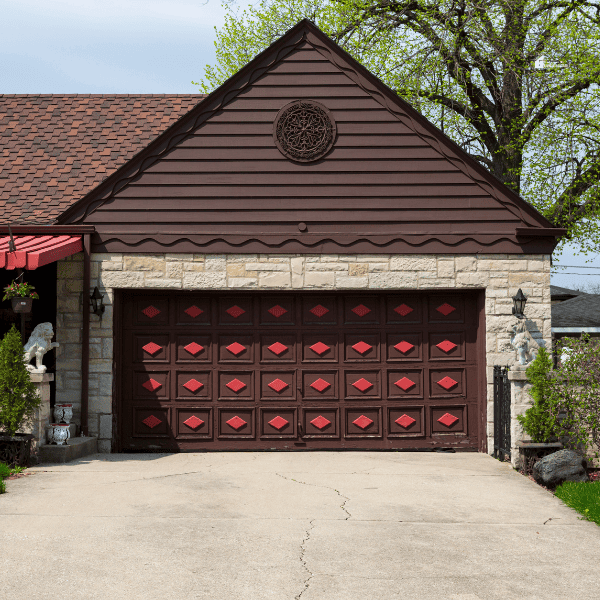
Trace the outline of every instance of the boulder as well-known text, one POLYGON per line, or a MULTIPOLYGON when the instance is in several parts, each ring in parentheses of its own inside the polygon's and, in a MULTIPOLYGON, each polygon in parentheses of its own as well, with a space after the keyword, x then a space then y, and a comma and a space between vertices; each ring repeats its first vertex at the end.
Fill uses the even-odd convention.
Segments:
POLYGON ((583 482, 589 480, 586 469, 587 465, 587 461, 582 455, 570 450, 563 449, 549 455, 536 462, 533 468, 533 476, 536 482, 547 487, 554 488, 566 481, 583 482))

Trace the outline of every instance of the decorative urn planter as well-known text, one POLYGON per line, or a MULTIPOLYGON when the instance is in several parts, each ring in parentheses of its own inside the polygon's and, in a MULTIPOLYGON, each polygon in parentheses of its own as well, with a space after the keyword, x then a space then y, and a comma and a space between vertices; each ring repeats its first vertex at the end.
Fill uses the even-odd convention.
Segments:
POLYGON ((70 437, 70 430, 68 424, 60 423, 54 423, 50 424, 50 428, 48 436, 49 437, 48 441, 50 444, 61 445, 65 445, 70 437))
POLYGON ((17 297, 19 296, 11 298, 12 309, 16 313, 31 313, 33 298, 29 297, 17 297))
POLYGON ((73 416, 72 404, 56 404, 53 412, 54 418, 56 423, 62 423, 69 424, 73 416))

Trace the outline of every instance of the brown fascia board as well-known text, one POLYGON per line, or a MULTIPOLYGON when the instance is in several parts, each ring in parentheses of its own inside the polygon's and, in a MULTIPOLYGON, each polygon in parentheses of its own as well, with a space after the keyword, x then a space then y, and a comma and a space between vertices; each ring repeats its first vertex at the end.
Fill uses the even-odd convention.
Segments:
POLYGON ((215 110, 224 106, 270 69, 272 65, 294 50, 297 45, 304 40, 314 45, 310 38, 311 34, 326 47, 329 52, 335 54, 343 65, 333 64, 345 73, 343 66, 365 80, 436 140, 465 166, 460 170, 472 177, 468 170, 472 170, 492 188, 504 196, 508 203, 497 197, 495 199, 513 213, 516 209, 517 216, 526 222, 523 212, 537 222, 528 224, 527 229, 543 228, 554 229, 553 224, 534 208, 494 176, 404 100, 329 38, 308 19, 304 19, 258 55, 244 67, 174 123, 146 147, 63 213, 57 218, 57 223, 67 223, 73 219, 84 219, 93 207, 94 203, 101 204, 124 186, 142 170, 152 164, 198 127, 197 113, 204 113, 204 120, 208 119, 215 110))
POLYGON ((58 225, 54 224, 44 225, 24 225, 10 224, 10 231, 8 225, 0 225, 0 234, 8 234, 10 233, 24 235, 62 235, 93 234, 95 231, 95 225, 58 225))

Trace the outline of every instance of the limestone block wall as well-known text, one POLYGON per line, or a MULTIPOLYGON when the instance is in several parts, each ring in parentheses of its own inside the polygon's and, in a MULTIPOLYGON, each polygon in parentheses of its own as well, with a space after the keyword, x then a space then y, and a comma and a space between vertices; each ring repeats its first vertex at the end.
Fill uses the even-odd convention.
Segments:
MULTIPOLYGON (((89 419, 90 433, 99 437, 99 451, 109 452, 112 438, 113 334, 112 303, 115 289, 230 290, 317 290, 468 289, 485 289, 488 447, 493 449, 493 365, 513 365, 515 356, 509 345, 509 327, 516 322, 512 314, 512 297, 520 287, 528 298, 526 311, 529 329, 538 342, 549 344, 551 339, 550 282, 550 255, 544 255, 363 255, 340 255, 158 254, 103 254, 92 254, 91 287, 97 286, 105 296, 106 311, 101 322, 92 314, 90 328, 90 392, 89 419)), ((57 402, 73 402, 77 421, 79 415, 81 384, 80 370, 83 266, 81 254, 58 262, 58 298, 57 339, 61 344, 57 358, 57 402)))

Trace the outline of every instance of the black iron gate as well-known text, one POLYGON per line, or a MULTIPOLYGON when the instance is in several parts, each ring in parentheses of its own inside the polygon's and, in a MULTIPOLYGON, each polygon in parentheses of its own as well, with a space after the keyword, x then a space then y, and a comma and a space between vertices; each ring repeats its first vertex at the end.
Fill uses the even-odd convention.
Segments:
POLYGON ((510 458, 511 454, 510 450, 511 446, 511 400, 510 383, 508 379, 508 370, 506 367, 494 366, 494 457, 502 461, 510 458))

